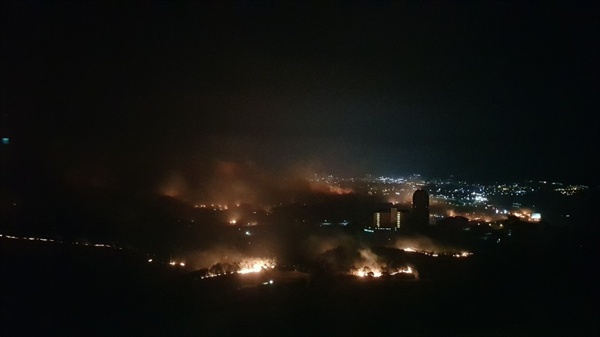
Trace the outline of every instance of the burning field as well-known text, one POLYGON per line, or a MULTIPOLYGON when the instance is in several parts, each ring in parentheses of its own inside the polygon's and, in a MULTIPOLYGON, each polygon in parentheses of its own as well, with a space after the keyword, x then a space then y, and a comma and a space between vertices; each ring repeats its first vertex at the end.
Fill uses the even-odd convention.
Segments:
POLYGON ((244 258, 239 261, 231 263, 226 262, 215 264, 209 268, 204 268, 195 272, 197 273, 201 279, 226 275, 233 274, 241 274, 258 273, 262 271, 274 269, 276 266, 276 262, 274 259, 262 258, 244 258))
MULTIPOLYGON (((573 308, 588 303, 589 295, 583 291, 591 285, 556 275, 549 262, 547 271, 536 276, 530 272, 545 261, 530 260, 494 259, 478 251, 474 254, 456 247, 428 246, 414 242, 404 242, 396 246, 371 246, 350 237, 317 238, 297 264, 293 264, 281 254, 270 255, 233 248, 219 248, 174 256, 172 260, 137 255, 133 252, 92 245, 61 244, 39 240, 3 238, 3 267, 11 273, 3 297, 6 332, 23 331, 23 335, 77 335, 90 331, 103 335, 118 335, 125 331, 137 335, 291 335, 300 336, 329 335, 396 336, 401 322, 404 335, 489 335, 498 331, 488 325, 495 316, 519 323, 534 309, 543 324, 531 323, 526 332, 541 331, 543 335, 568 335, 566 329, 575 325, 561 319, 566 311, 561 303, 553 304, 545 299, 562 295, 548 288, 532 288, 531 284, 543 279, 558 287, 562 284, 583 286, 573 288, 577 296, 565 299, 573 308), (27 324, 26 317, 32 311, 48 319, 38 319, 42 324, 27 324), (369 312, 365 308, 379 309, 375 318, 357 319, 369 312), (463 320, 465 309, 472 314, 475 320, 463 320), (36 254, 25 254, 23 247, 36 248, 36 254), (552 320, 543 321, 547 314, 546 307, 550 307, 552 320), (515 281, 514 275, 519 274, 529 278, 515 281), (36 285, 30 289, 24 289, 22 284, 36 285), (464 310, 448 310, 458 305, 464 310), (65 268, 64 256, 70 257, 65 268)), ((573 323, 589 324, 576 331, 595 331, 591 324, 592 310, 573 318, 573 323)), ((513 325, 499 332, 508 335, 521 335, 521 326, 513 325)))
POLYGON ((305 240, 303 255, 291 261, 276 254, 270 257, 261 256, 258 250, 251 251, 232 248, 215 247, 211 250, 191 253, 176 261, 187 261, 170 263, 175 266, 185 266, 195 280, 203 280, 220 277, 234 278, 240 280, 254 280, 249 284, 273 284, 273 278, 280 278, 287 272, 294 271, 303 273, 306 278, 340 275, 358 278, 387 279, 410 281, 418 281, 423 275, 427 278, 431 271, 438 264, 455 266, 458 260, 466 259, 473 255, 471 252, 455 247, 440 246, 427 239, 418 238, 400 240, 388 247, 376 246, 372 247, 350 236, 313 237, 305 240), (259 275, 255 277, 241 277, 248 274, 259 275), (229 275, 239 275, 234 277, 229 275))
POLYGON ((353 265, 346 273, 358 277, 371 277, 378 278, 384 276, 410 276, 410 278, 418 279, 418 273, 412 266, 406 265, 402 265, 402 262, 396 261, 392 259, 387 259, 374 253, 372 250, 366 248, 359 250, 360 257, 355 261, 353 265))

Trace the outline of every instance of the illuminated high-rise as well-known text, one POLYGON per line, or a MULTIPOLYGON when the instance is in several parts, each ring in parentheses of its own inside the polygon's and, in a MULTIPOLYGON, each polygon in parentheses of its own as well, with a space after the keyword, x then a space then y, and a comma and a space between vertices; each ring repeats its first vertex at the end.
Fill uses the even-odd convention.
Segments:
POLYGON ((397 229, 401 228, 402 222, 405 217, 406 211, 393 207, 394 208, 377 211, 373 215, 373 227, 379 229, 397 229))

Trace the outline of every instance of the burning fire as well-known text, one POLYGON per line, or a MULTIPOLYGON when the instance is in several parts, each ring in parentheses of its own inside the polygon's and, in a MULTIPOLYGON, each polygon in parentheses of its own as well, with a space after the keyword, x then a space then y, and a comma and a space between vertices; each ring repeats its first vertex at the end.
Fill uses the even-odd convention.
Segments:
POLYGON ((240 274, 254 273, 259 272, 263 270, 275 268, 275 261, 267 259, 255 259, 248 261, 243 261, 240 263, 241 269, 236 272, 240 274))
POLYGON ((438 252, 434 251, 418 250, 412 247, 407 247, 403 248, 399 248, 402 250, 406 252, 417 253, 427 255, 432 257, 445 256, 449 256, 457 258, 462 258, 467 257, 473 255, 473 253, 465 251, 457 252, 438 252))
POLYGON ((374 278, 380 277, 384 275, 389 275, 391 276, 399 274, 414 274, 413 268, 409 266, 401 268, 391 269, 384 267, 377 266, 371 267, 367 266, 363 266, 363 267, 356 269, 351 270, 349 274, 360 277, 376 277, 374 278))
POLYGON ((400 268, 391 266, 381 261, 380 258, 369 249, 360 249, 361 260, 349 271, 349 274, 360 277, 380 277, 384 275, 388 275, 391 276, 401 274, 411 274, 418 277, 412 267, 408 266, 400 267, 400 268))
POLYGON ((200 270, 201 275, 201 279, 225 275, 232 274, 242 274, 257 273, 266 270, 274 269, 276 265, 276 261, 274 259, 260 258, 247 258, 238 262, 230 263, 218 263, 207 269, 200 270))
MULTIPOLYGON (((356 263, 348 272, 348 274, 360 277, 372 277, 377 278, 383 276, 390 276, 402 274, 407 274, 412 275, 418 280, 418 271, 410 266, 399 267, 390 265, 383 261, 369 249, 363 249, 359 251, 361 256, 360 261, 356 263)), ((413 247, 406 247, 400 248, 406 252, 413 253, 422 254, 433 257, 446 256, 444 257, 464 258, 473 255, 471 252, 465 251, 453 251, 441 252, 421 250, 413 247)))

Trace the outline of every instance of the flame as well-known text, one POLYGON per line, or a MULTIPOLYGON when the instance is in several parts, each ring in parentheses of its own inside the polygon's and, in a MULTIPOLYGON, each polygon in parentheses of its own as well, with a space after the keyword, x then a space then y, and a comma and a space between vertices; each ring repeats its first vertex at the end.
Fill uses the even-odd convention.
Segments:
POLYGON ((245 261, 241 263, 242 269, 238 270, 237 273, 241 274, 254 273, 259 272, 263 270, 271 269, 275 268, 275 263, 273 260, 265 259, 256 259, 253 261, 245 261))
POLYGON ((464 258, 473 255, 473 253, 471 252, 465 251, 455 252, 457 251, 451 252, 453 251, 438 252, 434 251, 418 250, 412 247, 405 247, 400 249, 406 252, 417 253, 422 254, 433 257, 446 256, 451 256, 457 258, 464 258))
POLYGON ((393 267, 381 262, 378 256, 369 249, 360 249, 361 260, 348 272, 352 275, 360 277, 373 277, 377 278, 386 275, 409 274, 413 274, 413 269, 409 266, 399 268, 393 267))
POLYGON ((349 274, 360 277, 373 277, 377 278, 385 275, 389 275, 391 276, 399 274, 414 274, 414 271, 412 267, 408 266, 400 268, 391 269, 385 266, 363 266, 356 269, 351 270, 349 274))
POLYGON ((262 258, 245 258, 240 261, 232 263, 217 263, 210 268, 205 270, 204 274, 200 277, 201 279, 220 276, 231 274, 241 274, 258 273, 267 270, 274 269, 276 266, 276 262, 274 259, 262 258))

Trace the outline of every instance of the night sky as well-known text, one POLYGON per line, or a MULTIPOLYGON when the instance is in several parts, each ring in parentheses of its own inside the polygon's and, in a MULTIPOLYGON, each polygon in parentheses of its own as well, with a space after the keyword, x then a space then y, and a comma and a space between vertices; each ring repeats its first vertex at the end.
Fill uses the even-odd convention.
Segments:
POLYGON ((175 172, 184 183, 202 185, 219 170, 264 172, 268 177, 313 172, 346 176, 372 174, 405 175, 415 173, 440 177, 454 176, 472 180, 548 179, 576 183, 598 184, 599 156, 599 2, 288 2, 49 2, 1 2, 1 89, 2 137, 10 137, 10 164, 23 182, 39 174, 74 183, 94 182, 100 185, 156 189, 175 172))

